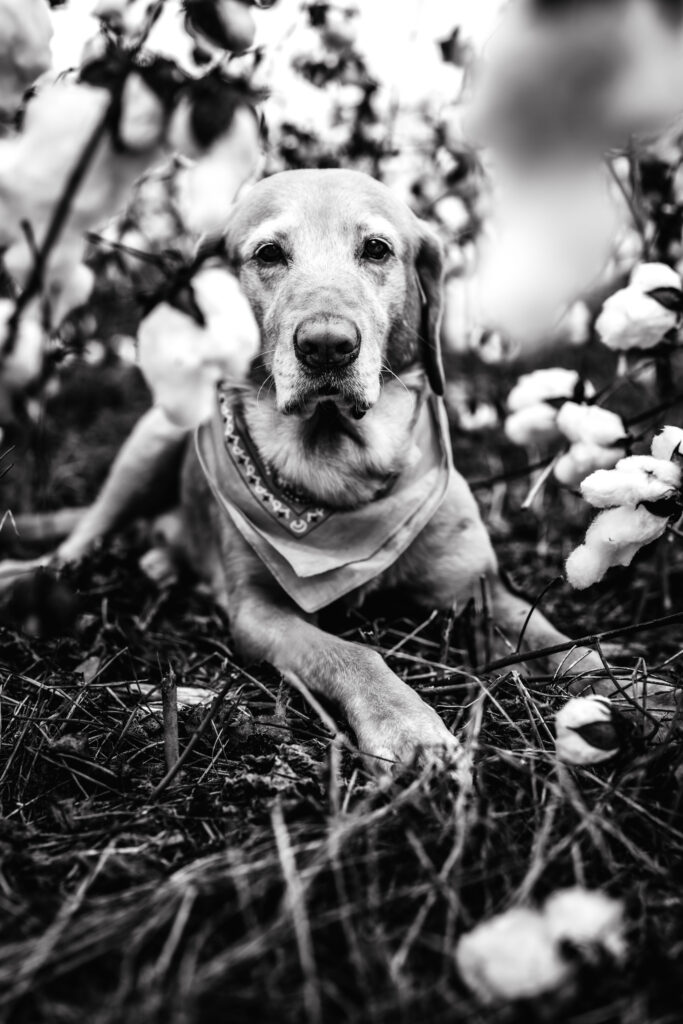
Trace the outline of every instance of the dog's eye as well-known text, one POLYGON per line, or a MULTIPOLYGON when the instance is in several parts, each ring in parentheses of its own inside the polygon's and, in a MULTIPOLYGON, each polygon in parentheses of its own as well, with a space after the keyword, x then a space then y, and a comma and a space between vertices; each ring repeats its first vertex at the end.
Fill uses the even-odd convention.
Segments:
POLYGON ((375 261, 382 261, 391 253, 391 249, 387 242, 379 238, 370 238, 365 243, 363 251, 363 258, 375 261))
POLYGON ((278 244, 270 242, 260 245, 253 255, 259 261, 265 264, 273 264, 283 262, 285 258, 283 251, 278 244))

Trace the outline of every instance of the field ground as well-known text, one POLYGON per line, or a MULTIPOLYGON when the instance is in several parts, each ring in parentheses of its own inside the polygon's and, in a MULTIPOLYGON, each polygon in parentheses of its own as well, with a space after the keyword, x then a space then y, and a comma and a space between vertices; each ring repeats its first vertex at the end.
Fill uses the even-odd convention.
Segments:
MULTIPOLYGON (((378 789, 354 754, 335 745, 317 715, 266 666, 242 667, 233 657, 227 624, 190 579, 160 593, 138 568, 145 538, 134 528, 109 542, 86 564, 67 573, 66 589, 32 594, 39 616, 18 601, 15 624, 0 630, 2 729, 0 848, 0 1019, 19 1024, 208 1024, 219 1023, 480 1021, 663 1024, 683 1021, 683 869, 683 750, 675 721, 660 744, 648 741, 646 722, 617 761, 593 770, 559 771, 553 756, 552 716, 566 698, 561 685, 525 671, 483 675, 469 669, 472 629, 439 613, 421 623, 407 608, 383 606, 337 618, 333 628, 377 647, 474 748, 477 768, 473 788, 459 793, 450 776, 408 769, 388 786, 378 789), (501 1011, 479 1010, 459 983, 452 956, 457 935, 515 901, 542 899, 552 889, 577 882, 626 897, 631 955, 625 971, 604 963, 584 964, 574 993, 501 1011), (223 690, 221 705, 180 711, 180 748, 194 742, 180 775, 166 786, 160 714, 134 694, 135 683, 161 684, 173 676, 178 684, 223 690)), ((125 373, 91 370, 68 387, 41 428, 40 458, 16 451, 6 483, 18 502, 26 482, 37 507, 86 502, 145 396, 132 394, 125 373)), ((663 588, 680 608, 683 573, 671 547, 662 562, 619 572, 586 596, 571 594, 564 583, 551 588, 542 605, 573 636, 661 616, 663 588)), ((491 518, 503 565, 531 598, 556 576, 575 537, 566 535, 568 517, 514 512, 529 482, 521 481, 491 518)), ((680 632, 657 630, 625 641, 620 663, 679 685, 680 632)), ((501 468, 495 445, 456 439, 458 459, 471 479, 501 468)))

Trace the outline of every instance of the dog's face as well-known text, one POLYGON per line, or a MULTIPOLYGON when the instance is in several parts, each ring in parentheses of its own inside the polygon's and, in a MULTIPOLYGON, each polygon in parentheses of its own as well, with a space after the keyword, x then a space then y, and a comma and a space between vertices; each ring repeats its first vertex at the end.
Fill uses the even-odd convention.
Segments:
POLYGON ((443 386, 438 341, 441 294, 442 256, 438 241, 409 209, 380 184, 364 174, 347 171, 287 171, 260 182, 238 204, 226 232, 227 249, 262 331, 262 378, 271 375, 279 411, 309 416, 320 402, 334 402, 340 410, 360 418, 378 400, 383 378, 422 358, 434 391, 441 392, 443 386))

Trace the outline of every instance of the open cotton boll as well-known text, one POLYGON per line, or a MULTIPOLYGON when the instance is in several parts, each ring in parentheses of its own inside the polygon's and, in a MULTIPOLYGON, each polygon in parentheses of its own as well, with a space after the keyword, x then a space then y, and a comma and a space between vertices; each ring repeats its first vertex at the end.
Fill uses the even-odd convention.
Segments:
POLYGON ((625 930, 625 908, 622 900, 613 898, 598 890, 588 890, 580 886, 555 891, 545 902, 542 909, 543 917, 549 932, 556 943, 567 942, 589 962, 607 953, 612 960, 618 963, 626 960, 627 944, 625 930))
POLYGON ((608 698, 596 694, 583 697, 576 697, 568 701, 556 715, 555 724, 556 737, 555 741, 558 758, 567 764, 584 765, 601 763, 615 756, 619 749, 619 739, 614 720, 613 708, 608 698))
POLYGON ((584 590, 602 580, 611 566, 611 562, 602 548, 596 548, 583 544, 576 548, 567 558, 565 569, 567 579, 571 586, 578 590, 584 590))
POLYGON ((643 263, 634 268, 630 280, 630 285, 644 292, 648 292, 664 288, 683 289, 680 277, 676 271, 664 263, 643 263))
POLYGON ((59 325, 71 311, 86 304, 92 293, 95 281, 95 274, 89 267, 82 263, 74 266, 72 272, 61 282, 51 298, 52 302, 51 314, 53 325, 59 325))
POLYGON ((193 318, 166 303, 159 304, 142 322, 139 329, 139 365, 154 395, 156 403, 162 407, 172 422, 191 429, 210 417, 215 405, 215 386, 220 379, 242 381, 261 345, 259 332, 250 307, 233 276, 221 268, 206 268, 196 275, 192 284, 196 300, 206 319, 206 327, 199 326, 193 318))
POLYGON ((38 77, 50 68, 52 63, 50 44, 53 33, 49 7, 45 0, 0 0, 0 110, 12 115, 19 107, 25 92, 38 77))
POLYGON ((586 535, 586 543, 591 547, 597 548, 601 547, 613 565, 629 565, 638 550, 662 536, 666 529, 667 519, 653 514, 641 506, 637 508, 622 507, 603 510, 590 525, 586 535))
POLYGON ((138 349, 139 365, 150 387, 157 405, 161 407, 172 423, 191 429, 208 419, 213 411, 215 386, 220 376, 213 367, 206 368, 203 357, 203 350, 206 345, 206 332, 192 318, 167 304, 161 303, 141 322, 138 333, 138 349))
POLYGON ((571 967, 561 954, 558 945, 552 941, 544 919, 538 911, 525 908, 513 908, 476 926, 473 930, 461 937, 456 947, 455 960, 462 980, 483 1005, 501 1004, 517 1000, 534 998, 560 989, 571 976, 571 967))
POLYGON ((587 442, 608 448, 616 445, 627 436, 627 431, 621 419, 617 414, 597 406, 586 406, 567 401, 557 413, 557 428, 571 442, 587 442))
MULTIPOLYGON (((538 403, 561 398, 572 399, 581 380, 577 371, 561 368, 550 368, 537 370, 521 376, 510 392, 507 401, 507 406, 511 413, 538 403)), ((591 384, 586 383, 586 393, 589 398, 595 393, 591 384)))
POLYGON ((683 455, 683 429, 672 426, 665 426, 654 438, 652 442, 651 449, 652 456, 659 460, 671 460, 677 455, 683 455))
POLYGON ((634 472, 643 474, 669 488, 678 489, 681 485, 681 467, 667 460, 662 460, 650 455, 634 455, 622 459, 616 464, 616 469, 621 472, 634 472))
POLYGON ((256 119, 250 110, 244 108, 236 111, 229 131, 218 139, 195 163, 180 169, 176 181, 176 204, 184 225, 189 232, 198 236, 223 231, 237 194, 244 184, 256 175, 261 159, 260 141, 256 119))
POLYGON ((575 442, 570 448, 557 462, 554 471, 555 478, 565 486, 576 487, 590 474, 599 469, 612 469, 624 454, 624 449, 619 447, 604 447, 587 442, 575 442))
POLYGON ((679 317, 677 313, 666 308, 654 298, 644 293, 640 288, 632 285, 615 293, 606 300, 596 323, 596 330, 604 344, 616 351, 627 351, 631 349, 650 349, 659 344, 668 332, 677 326, 679 317))
POLYGON ((556 424, 557 413, 553 407, 545 403, 538 403, 516 411, 506 418, 504 426, 505 433, 509 440, 518 445, 522 446, 546 444, 554 440, 559 436, 556 424))
POLYGON ((258 353, 260 346, 260 333, 250 305, 235 276, 221 267, 206 267, 197 273, 193 279, 193 287, 197 301, 207 320, 206 329, 212 339, 212 348, 207 354, 220 368, 222 377, 240 382, 245 378, 251 363, 258 353))
MULTIPOLYGON (((620 460, 615 470, 598 470, 586 478, 581 485, 581 491, 583 498, 596 508, 605 509, 620 506, 627 506, 633 509, 643 502, 658 502, 671 497, 676 488, 658 479, 654 475, 636 467, 629 468, 623 464, 631 460, 620 460)), ((680 484, 680 474, 678 478, 680 484)))
MULTIPOLYGON (((46 339, 40 316, 40 310, 37 303, 32 302, 19 320, 12 351, 0 359, 0 384, 11 392, 20 392, 38 377, 42 369, 46 339)), ((10 320, 15 310, 14 302, 7 299, 0 299, 0 353, 2 352, 8 335, 10 320)))
POLYGON ((139 74, 132 72, 125 79, 121 96, 121 111, 118 128, 121 141, 125 146, 134 151, 144 151, 158 145, 161 142, 165 126, 165 108, 156 93, 148 87, 139 74))

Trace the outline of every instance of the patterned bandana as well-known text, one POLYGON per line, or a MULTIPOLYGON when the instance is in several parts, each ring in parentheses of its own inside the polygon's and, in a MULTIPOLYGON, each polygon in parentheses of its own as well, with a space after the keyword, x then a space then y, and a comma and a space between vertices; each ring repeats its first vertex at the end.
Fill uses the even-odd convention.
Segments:
POLYGON ((264 465, 246 427, 238 393, 221 386, 216 416, 197 430, 196 446, 200 464, 220 506, 282 587, 305 612, 314 613, 375 578, 390 567, 426 526, 443 500, 452 470, 451 452, 443 402, 431 396, 422 402, 413 434, 414 456, 401 474, 392 478, 378 497, 357 509, 343 510, 327 507, 306 495, 289 489, 271 468, 264 465))

